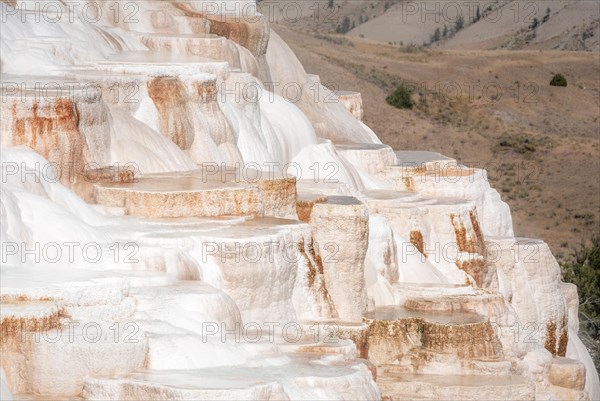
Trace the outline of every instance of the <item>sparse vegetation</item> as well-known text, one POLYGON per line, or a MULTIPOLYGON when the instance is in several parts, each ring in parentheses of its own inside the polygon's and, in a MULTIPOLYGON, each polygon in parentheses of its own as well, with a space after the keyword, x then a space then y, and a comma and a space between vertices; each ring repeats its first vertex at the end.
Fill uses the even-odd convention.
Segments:
POLYGON ((400 51, 403 53, 416 53, 425 52, 426 50, 424 46, 416 45, 412 43, 411 43, 407 45, 403 45, 401 42, 400 47, 400 51))
POLYGON ((577 285, 579 298, 580 337, 589 350, 597 369, 600 369, 600 236, 596 235, 587 246, 583 244, 577 249, 573 250, 573 261, 562 265, 563 280, 577 285))
POLYGON ((540 144, 540 140, 532 138, 525 134, 512 135, 508 134, 500 137, 492 148, 493 153, 511 151, 517 154, 525 156, 531 156, 538 150, 536 145, 540 144))
POLYGON ((531 31, 532 30, 536 30, 539 25, 539 20, 536 18, 535 17, 529 27, 531 31))
POLYGON ((352 29, 351 22, 350 18, 348 16, 344 16, 343 21, 342 19, 342 24, 337 26, 336 28, 336 32, 344 34, 348 32, 352 29))
POLYGON ((431 43, 433 43, 441 40, 442 35, 441 32, 440 28, 438 26, 435 31, 433 35, 432 35, 430 39, 431 43))
POLYGON ((412 91, 406 84, 401 84, 395 91, 386 98, 386 102, 391 105, 397 108, 402 109, 412 109, 414 106, 414 102, 412 98, 412 91))
POLYGON ((555 74, 550 83, 551 86, 563 87, 567 87, 567 81, 565 77, 561 74, 555 74))
POLYGON ((550 19, 551 9, 548 7, 546 11, 546 13, 542 21, 542 23, 545 23, 550 19))
MULTIPOLYGON (((305 58, 326 82, 338 82, 343 87, 352 87, 357 81, 363 83, 363 101, 372 106, 365 120, 385 142, 398 149, 425 148, 450 155, 458 148, 459 160, 478 163, 490 171, 488 178, 514 210, 515 230, 522 236, 542 238, 548 242, 561 263, 568 259, 570 246, 599 225, 597 176, 600 142, 597 138, 597 101, 593 96, 598 90, 597 80, 593 80, 593 72, 597 70, 597 59, 582 53, 572 55, 573 61, 566 72, 561 55, 550 52, 513 53, 514 63, 496 63, 504 57, 490 50, 490 61, 470 54, 460 58, 441 50, 434 51, 408 40, 379 45, 349 38, 355 46, 327 46, 326 41, 313 42, 314 33, 290 33, 286 39, 296 43, 306 43, 305 47, 318 55, 305 58), (389 114, 390 107, 379 107, 403 82, 412 90, 413 108, 389 114), (465 67, 470 71, 474 80, 483 83, 470 95, 466 87, 462 88, 462 96, 445 92, 445 82, 454 82, 465 67), (561 73, 568 79, 569 87, 580 84, 584 89, 577 90, 578 96, 561 97, 565 90, 549 88, 548 84, 555 73, 561 73), (492 101, 493 92, 482 92, 482 84, 491 80, 507 88, 496 101, 492 101), (524 86, 528 83, 541 81, 542 85, 533 105, 525 102, 531 92, 524 86), (531 67, 532 56, 545 64, 544 70, 531 67), (318 70, 320 65, 331 65, 337 68, 318 70), (568 110, 577 111, 578 118, 572 118, 568 110), (344 68, 347 73, 339 76, 338 67, 344 68), (502 139, 508 139, 505 146, 498 146, 502 139), (529 217, 531 209, 539 212, 529 217), (553 210, 558 215, 548 217, 553 210), (547 78, 545 90, 542 82, 547 78)), ((453 22, 447 26, 448 36, 455 26, 453 22)), ((346 39, 339 35, 329 35, 335 38, 346 39)), ((481 6, 482 18, 486 7, 481 6)), ((545 14, 542 7, 539 19, 545 14)), ((434 33, 435 25, 428 36, 434 33)))
POLYGON ((349 40, 343 37, 333 36, 324 34, 316 33, 315 32, 314 36, 319 39, 328 41, 329 42, 339 45, 354 46, 354 44, 349 40))
POLYGON ((464 27, 464 19, 462 15, 459 15, 455 23, 454 31, 457 32, 463 29, 464 27))

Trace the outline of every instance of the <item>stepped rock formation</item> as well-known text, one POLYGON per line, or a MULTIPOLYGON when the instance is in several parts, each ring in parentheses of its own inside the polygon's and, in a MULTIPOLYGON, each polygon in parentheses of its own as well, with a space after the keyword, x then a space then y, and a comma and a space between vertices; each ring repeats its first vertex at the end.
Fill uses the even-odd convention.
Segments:
POLYGON ((443 155, 424 151, 393 151, 361 122, 363 111, 360 93, 329 91, 304 70, 294 55, 257 11, 254 1, 143 0, 117 3, 88 0, 77 2, 9 0, 1 2, 1 156, 1 399, 204 400, 389 399, 587 400, 600 398, 599 380, 589 354, 577 336, 577 292, 573 285, 561 283, 560 269, 544 241, 514 237, 509 208, 489 185, 485 171, 468 168, 443 155))

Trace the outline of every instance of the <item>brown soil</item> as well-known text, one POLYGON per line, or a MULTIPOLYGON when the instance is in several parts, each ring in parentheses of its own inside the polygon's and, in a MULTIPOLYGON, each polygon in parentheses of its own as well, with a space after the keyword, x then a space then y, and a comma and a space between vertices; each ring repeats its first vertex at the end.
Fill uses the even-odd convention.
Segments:
POLYGON ((275 25, 276 30, 295 52, 309 73, 318 74, 323 84, 335 89, 361 91, 364 104, 365 121, 383 141, 395 149, 436 151, 455 158, 469 166, 486 168, 491 182, 512 209, 516 235, 545 239, 559 258, 569 256, 572 248, 598 232, 600 215, 600 68, 597 54, 588 52, 495 50, 491 51, 411 51, 388 45, 342 35, 327 35, 275 25), (398 110, 384 102, 387 95, 403 82, 416 84, 413 97, 417 105, 411 110, 398 110), (553 87, 548 84, 555 73, 562 73, 568 79, 568 88, 553 87), (339 37, 345 40, 331 40, 339 37))

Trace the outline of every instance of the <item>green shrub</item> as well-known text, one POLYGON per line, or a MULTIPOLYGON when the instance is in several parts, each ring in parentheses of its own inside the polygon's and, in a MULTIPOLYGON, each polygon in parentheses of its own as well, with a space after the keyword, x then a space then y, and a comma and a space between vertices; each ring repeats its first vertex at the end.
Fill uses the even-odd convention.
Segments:
POLYGON ((551 86, 566 87, 567 87, 567 81, 565 77, 561 74, 556 74, 552 79, 550 83, 551 86))
POLYGON ((579 298, 580 337, 590 352, 597 369, 600 369, 600 237, 596 236, 587 244, 573 251, 574 256, 573 261, 562 264, 562 273, 564 281, 573 283, 577 285, 579 298))
POLYGON ((387 103, 397 108, 402 109, 412 109, 414 106, 414 102, 412 98, 412 90, 406 85, 402 84, 387 97, 386 100, 387 103))

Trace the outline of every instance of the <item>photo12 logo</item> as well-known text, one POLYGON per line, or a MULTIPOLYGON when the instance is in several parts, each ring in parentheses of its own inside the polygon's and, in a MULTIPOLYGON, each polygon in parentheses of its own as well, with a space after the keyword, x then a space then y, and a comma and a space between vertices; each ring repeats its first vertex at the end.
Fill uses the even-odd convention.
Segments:
POLYGON ((339 327, 334 323, 315 323, 307 325, 292 321, 290 322, 247 322, 243 324, 237 323, 232 326, 222 322, 203 322, 201 333, 202 341, 206 343, 215 341, 224 343, 229 342, 239 343, 244 342, 254 343, 259 342, 264 342, 275 343, 279 342, 292 343, 297 343, 303 339, 330 344, 334 344, 340 342, 339 333, 339 327))
POLYGON ((3 265, 10 261, 24 263, 33 262, 37 264, 44 262, 52 264, 59 263, 74 263, 78 261, 95 264, 100 262, 104 259, 108 259, 115 263, 138 263, 139 259, 135 256, 139 253, 139 245, 133 242, 105 244, 101 244, 94 242, 88 242, 84 243, 76 242, 48 242, 44 243, 36 242, 30 244, 23 242, 2 241, 1 246, 1 258, 3 265))
POLYGON ((524 0, 508 2, 467 0, 463 1, 424 1, 403 1, 398 5, 401 15, 400 19, 402 23, 417 21, 424 23, 428 22, 457 24, 461 22, 482 21, 489 23, 512 22, 517 23, 521 22, 532 23, 541 11, 544 2, 535 0, 524 0))
POLYGON ((21 342, 46 343, 86 343, 95 344, 101 342, 125 343, 126 344, 137 343, 144 340, 144 333, 140 330, 139 325, 135 322, 97 322, 93 321, 83 322, 71 320, 66 320, 56 325, 39 329, 38 327, 29 327, 26 321, 21 320, 19 325, 3 325, 2 330, 0 333, 1 342, 5 342, 15 338, 19 338, 21 342))
POLYGON ((130 24, 139 22, 138 15, 140 7, 137 1, 94 1, 72 0, 28 0, 26 1, 15 1, 14 4, 4 10, 2 14, 2 23, 6 23, 9 18, 17 18, 23 23, 74 23, 78 20, 90 24, 101 23, 107 25, 123 23, 130 24))

